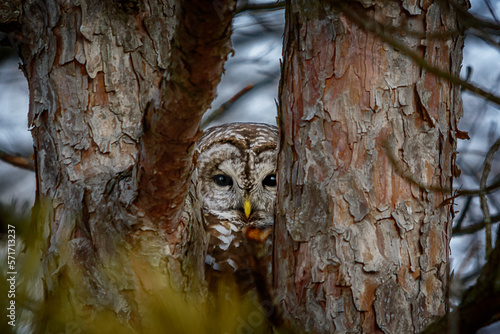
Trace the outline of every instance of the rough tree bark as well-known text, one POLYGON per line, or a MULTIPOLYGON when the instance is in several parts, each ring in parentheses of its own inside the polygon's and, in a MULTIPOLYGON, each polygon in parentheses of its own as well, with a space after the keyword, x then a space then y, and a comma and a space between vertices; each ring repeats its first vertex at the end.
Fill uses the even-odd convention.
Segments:
MULTIPOLYGON (((43 272, 45 302, 49 305, 64 305, 80 319, 93 319, 103 314, 115 314, 122 323, 136 329, 143 328, 141 303, 148 299, 148 294, 169 285, 180 291, 198 289, 195 283, 203 279, 203 241, 199 224, 189 224, 192 212, 183 206, 193 168, 192 154, 201 118, 213 99, 223 71, 223 64, 231 49, 230 34, 235 1, 227 0, 213 2, 169 0, 121 1, 72 1, 45 0, 41 1, 7 1, 0 5, 0 30, 5 31, 21 56, 30 91, 29 125, 33 134, 37 175, 37 201, 49 203, 39 221, 44 223, 43 272), (201 253, 191 257, 192 250, 201 253)), ((46 330, 57 332, 64 329, 51 324, 46 330)))
POLYGON ((453 11, 442 1, 404 1, 291 1, 287 4, 279 115, 281 136, 278 171, 278 200, 275 225, 274 274, 277 303, 286 319, 307 331, 348 333, 417 333, 435 319, 445 315, 451 219, 451 206, 445 202, 447 189, 451 189, 455 158, 457 122, 461 114, 459 87, 429 73, 375 35, 363 29, 353 22, 378 22, 397 29, 378 29, 382 33, 387 33, 396 41, 406 45, 431 65, 458 75, 462 58, 463 36, 453 11), (421 188, 399 174, 409 173, 418 183, 444 189, 436 192, 421 188), (395 157, 397 166, 391 163, 391 156, 395 157))
MULTIPOLYGON (((454 14, 442 1, 295 1, 287 3, 284 63, 280 91, 279 123, 280 127, 279 186, 275 235, 275 296, 284 317, 305 330, 317 332, 415 333, 446 312, 445 298, 451 217, 444 192, 432 192, 414 185, 396 173, 398 169, 409 172, 419 183, 450 189, 454 164, 456 123, 462 109, 458 87, 427 73, 395 49, 353 23, 353 15, 401 28, 388 31, 395 40, 409 46, 431 64, 458 75, 463 39, 454 14), (389 154, 397 157, 398 168, 393 165, 383 148, 387 143, 389 154), (411 32, 437 34, 436 39, 411 32)), ((193 209, 184 206, 192 167, 192 148, 198 134, 200 118, 212 100, 227 55, 234 1, 101 1, 10 1, 0 4, 0 31, 5 31, 20 53, 30 90, 30 123, 35 143, 38 202, 50 200, 39 222, 44 222, 43 271, 45 302, 63 303, 83 320, 111 313, 130 328, 144 329, 142 303, 163 286, 172 285, 179 291, 198 290, 197 279, 203 279, 203 237, 193 209)), ((45 329, 55 332, 65 329, 57 325, 45 329)))

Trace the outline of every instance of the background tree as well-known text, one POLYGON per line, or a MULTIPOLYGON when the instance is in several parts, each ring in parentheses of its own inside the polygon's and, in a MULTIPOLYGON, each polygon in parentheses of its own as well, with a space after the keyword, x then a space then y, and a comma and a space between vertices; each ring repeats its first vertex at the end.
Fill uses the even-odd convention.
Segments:
MULTIPOLYGON (((337 329, 392 332, 404 328, 417 331, 432 319, 443 314, 447 279, 449 202, 442 203, 451 185, 456 131, 456 112, 459 108, 456 79, 453 85, 441 78, 449 67, 457 80, 463 29, 473 27, 463 14, 463 4, 450 8, 444 1, 424 4, 402 3, 403 9, 390 3, 365 4, 367 9, 352 2, 333 2, 316 5, 305 2, 291 3, 287 13, 286 44, 280 102, 282 137, 281 171, 285 177, 281 179, 276 244, 280 251, 276 274, 279 282, 285 280, 287 285, 278 286, 277 302, 286 317, 302 327, 323 331, 337 329), (414 52, 422 62, 416 65, 401 54, 414 52), (310 195, 319 195, 324 206, 310 205, 310 195), (399 321, 386 321, 382 315, 392 315, 399 321), (456 14, 464 26, 457 27, 456 14)), ((100 136, 95 133, 106 113, 90 123, 91 110, 82 120, 90 126, 94 154, 85 155, 83 161, 98 156, 95 165, 84 166, 82 182, 72 179, 71 183, 115 195, 99 200, 99 193, 89 189, 82 193, 83 203, 96 202, 84 216, 94 216, 94 220, 78 219, 64 227, 55 227, 60 231, 87 230, 83 238, 70 236, 73 245, 97 235, 97 242, 114 238, 115 250, 89 249, 98 256, 96 262, 113 263, 111 270, 91 268, 109 282, 97 282, 108 295, 108 304, 92 300, 97 310, 129 304, 137 308, 121 313, 122 321, 139 329, 141 292, 136 291, 132 280, 115 289, 115 268, 125 269, 123 280, 137 275, 140 286, 157 291, 168 281, 152 279, 147 267, 165 268, 166 263, 179 290, 189 290, 183 264, 197 262, 198 276, 202 271, 199 253, 203 243, 189 223, 189 211, 180 210, 186 187, 170 194, 168 185, 153 196, 160 201, 133 202, 120 195, 135 187, 137 198, 142 196, 135 181, 140 173, 136 168, 102 171, 102 162, 122 158, 118 149, 101 152, 99 140, 112 148, 117 142, 116 131, 116 117, 120 123, 133 113, 115 115, 100 136), (190 259, 185 242, 193 237, 201 243, 190 259), (118 220, 107 225, 96 222, 103 213, 109 216, 119 215, 118 220), (184 212, 176 234, 167 228, 176 222, 178 212, 184 212), (162 206, 170 200, 177 202, 172 210, 162 206), (160 252, 166 243, 172 245, 166 255, 160 252), (105 202, 109 209, 91 211, 105 202), (106 173, 113 174, 103 183, 98 182, 106 173), (129 226, 117 233, 123 222, 131 222, 129 226), (151 219, 162 222, 161 228, 151 223, 151 219), (125 291, 126 299, 115 298, 125 291), (143 216, 140 207, 147 208, 143 216)), ((170 94, 181 80, 161 81, 161 60, 151 66, 157 77, 145 90, 144 75, 131 80, 122 72, 109 92, 104 80, 104 95, 110 95, 112 113, 121 108, 121 99, 115 98, 123 80, 142 82, 142 86, 131 84, 124 96, 133 91, 150 92, 161 86, 158 100, 150 96, 140 105, 141 114, 164 115, 160 101, 165 101, 169 113, 173 95, 188 104, 199 118, 204 102, 182 100, 182 94, 170 94)), ((154 167, 165 165, 166 155, 145 153, 164 144, 153 133, 150 138, 129 142, 132 154, 139 144, 144 149, 138 155, 153 160, 140 162, 153 169, 150 178, 160 185, 168 178, 155 179, 154 167)), ((72 264, 76 269, 81 262, 56 266, 52 289, 67 279, 72 290, 80 275, 66 278, 72 264)), ((133 72, 137 71, 133 56, 146 57, 149 48, 140 46, 114 56, 130 55, 133 72)), ((118 6, 124 17, 144 8, 132 6, 118 6)), ((78 122, 61 124, 55 133, 71 132, 78 122)), ((242 3, 238 10, 273 7, 269 4, 256 5, 242 3)), ((62 250, 64 263, 73 257, 62 245, 53 255, 62 250)), ((18 37, 15 20, 3 27, 18 37)), ((78 298, 93 299, 92 295, 85 285, 78 298)), ((487 317, 465 330, 480 327, 492 320, 487 317)), ((79 24, 70 29, 78 38, 68 40, 78 44, 79 24)), ((183 36, 181 22, 170 36, 183 36)), ((61 203, 53 203, 54 211, 48 210, 49 217, 61 209, 61 203)), ((62 165, 69 165, 73 158, 67 151, 62 165)), ((68 5, 63 13, 74 13, 79 23, 78 9, 70 10, 68 5)), ((490 265, 489 288, 496 281, 490 265)), ((105 79, 110 68, 95 72, 105 79)), ((117 38, 108 42, 113 46, 124 44, 117 38)), ((183 79, 185 72, 169 68, 173 72, 183 79)), ((178 166, 189 169, 189 157, 178 166)), ((489 314, 495 313, 495 304, 488 303, 489 314)), ((188 144, 175 142, 174 149, 188 144)), ((110 5, 108 13, 115 13, 117 9, 110 5)), ((132 163, 140 161, 133 153, 132 163)), ((112 32, 121 31, 112 25, 112 32)))
POLYGON ((398 167, 408 172, 420 183, 437 188, 451 189, 455 156, 457 123, 461 113, 461 99, 458 86, 428 72, 381 38, 359 26, 358 18, 373 25, 382 22, 399 30, 389 31, 390 37, 416 52, 430 65, 451 70, 451 74, 458 76, 462 57, 463 36, 454 11, 437 1, 421 7, 408 2, 376 2, 369 5, 353 2, 299 2, 292 2, 287 12, 283 73, 280 94, 280 126, 282 133, 279 167, 279 200, 277 209, 275 253, 279 255, 276 267, 277 288, 286 313, 308 331, 321 332, 420 332, 430 322, 445 314, 451 220, 450 203, 443 203, 447 198, 445 191, 435 192, 416 186, 397 173, 398 167), (393 166, 387 154, 395 157, 401 166, 393 166), (432 34, 444 36, 438 40, 426 36, 432 34), (418 37, 407 32, 422 33, 418 37))

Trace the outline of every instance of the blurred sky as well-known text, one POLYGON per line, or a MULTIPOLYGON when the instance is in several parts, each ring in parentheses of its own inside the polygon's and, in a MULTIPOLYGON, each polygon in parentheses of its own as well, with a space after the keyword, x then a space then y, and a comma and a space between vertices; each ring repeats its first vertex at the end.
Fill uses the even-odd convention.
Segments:
POLYGON ((278 85, 280 74, 280 62, 282 50, 282 39, 284 24, 284 10, 262 12, 258 15, 251 15, 243 14, 236 17, 233 23, 234 30, 232 38, 234 54, 226 63, 226 71, 221 83, 218 88, 218 96, 213 105, 215 109, 228 100, 249 84, 256 85, 251 91, 242 97, 234 104, 229 112, 209 125, 210 126, 236 121, 247 122, 261 122, 275 124, 277 112, 275 100, 278 94, 278 85))
MULTIPOLYGON (((457 163, 462 171, 462 177, 454 181, 454 187, 465 189, 478 188, 485 156, 491 146, 500 136, 500 107, 488 102, 469 92, 463 92, 464 115, 459 124, 460 130, 469 132, 470 140, 459 140, 457 163)), ((467 66, 472 70, 469 81, 500 96, 500 48, 491 46, 479 38, 469 33, 466 39, 463 57, 462 78, 466 78, 467 66)), ((473 235, 454 237, 451 242, 452 260, 452 269, 464 276, 478 269, 476 265, 484 263, 484 230, 473 235)), ((494 21, 500 17, 500 1, 490 1, 494 14, 488 9, 486 1, 482 0, 472 0, 471 12, 476 15, 494 21)), ((475 197, 466 217, 475 220, 481 219, 483 215, 480 209, 479 198, 475 197)), ((500 199, 498 195, 489 197, 489 205, 492 216, 500 212, 500 199)), ((489 179, 497 178, 500 173, 500 153, 496 154, 489 179)), ((458 198, 456 204, 455 211, 461 211, 465 202, 465 198, 458 198)))
MULTIPOLYGON (((27 128, 27 118, 29 99, 27 83, 23 73, 19 70, 18 59, 12 58, 0 63, 0 149, 8 153, 15 154, 21 154, 25 156, 31 156, 33 149, 32 137, 27 128)), ((22 207, 25 202, 33 203, 35 195, 35 180, 34 173, 17 168, 0 161, 0 201, 4 204, 9 204, 16 202, 18 208, 22 207)))

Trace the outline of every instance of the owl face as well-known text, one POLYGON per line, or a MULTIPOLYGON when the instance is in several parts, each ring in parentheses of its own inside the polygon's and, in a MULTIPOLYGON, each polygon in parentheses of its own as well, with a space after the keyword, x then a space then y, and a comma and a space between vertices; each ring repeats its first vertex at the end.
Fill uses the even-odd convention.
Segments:
POLYGON ((230 222, 239 227, 246 224, 267 225, 272 224, 273 218, 273 210, 276 194, 276 164, 277 128, 266 124, 248 123, 232 123, 208 129, 198 142, 198 188, 201 199, 203 213, 217 219, 230 222))

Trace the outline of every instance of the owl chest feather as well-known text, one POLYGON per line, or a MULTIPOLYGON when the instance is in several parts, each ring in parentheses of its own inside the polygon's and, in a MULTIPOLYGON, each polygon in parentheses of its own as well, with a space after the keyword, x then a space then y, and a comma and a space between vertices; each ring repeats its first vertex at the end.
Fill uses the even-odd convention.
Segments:
POLYGON ((207 130, 199 140, 197 146, 198 156, 197 177, 196 184, 200 198, 205 229, 209 239, 206 258, 206 275, 209 281, 219 279, 225 275, 234 277, 237 283, 246 286, 252 286, 252 272, 259 271, 260 276, 270 279, 271 268, 273 213, 276 194, 275 185, 265 181, 271 175, 275 175, 276 169, 277 128, 271 125, 252 123, 230 123, 207 130))

